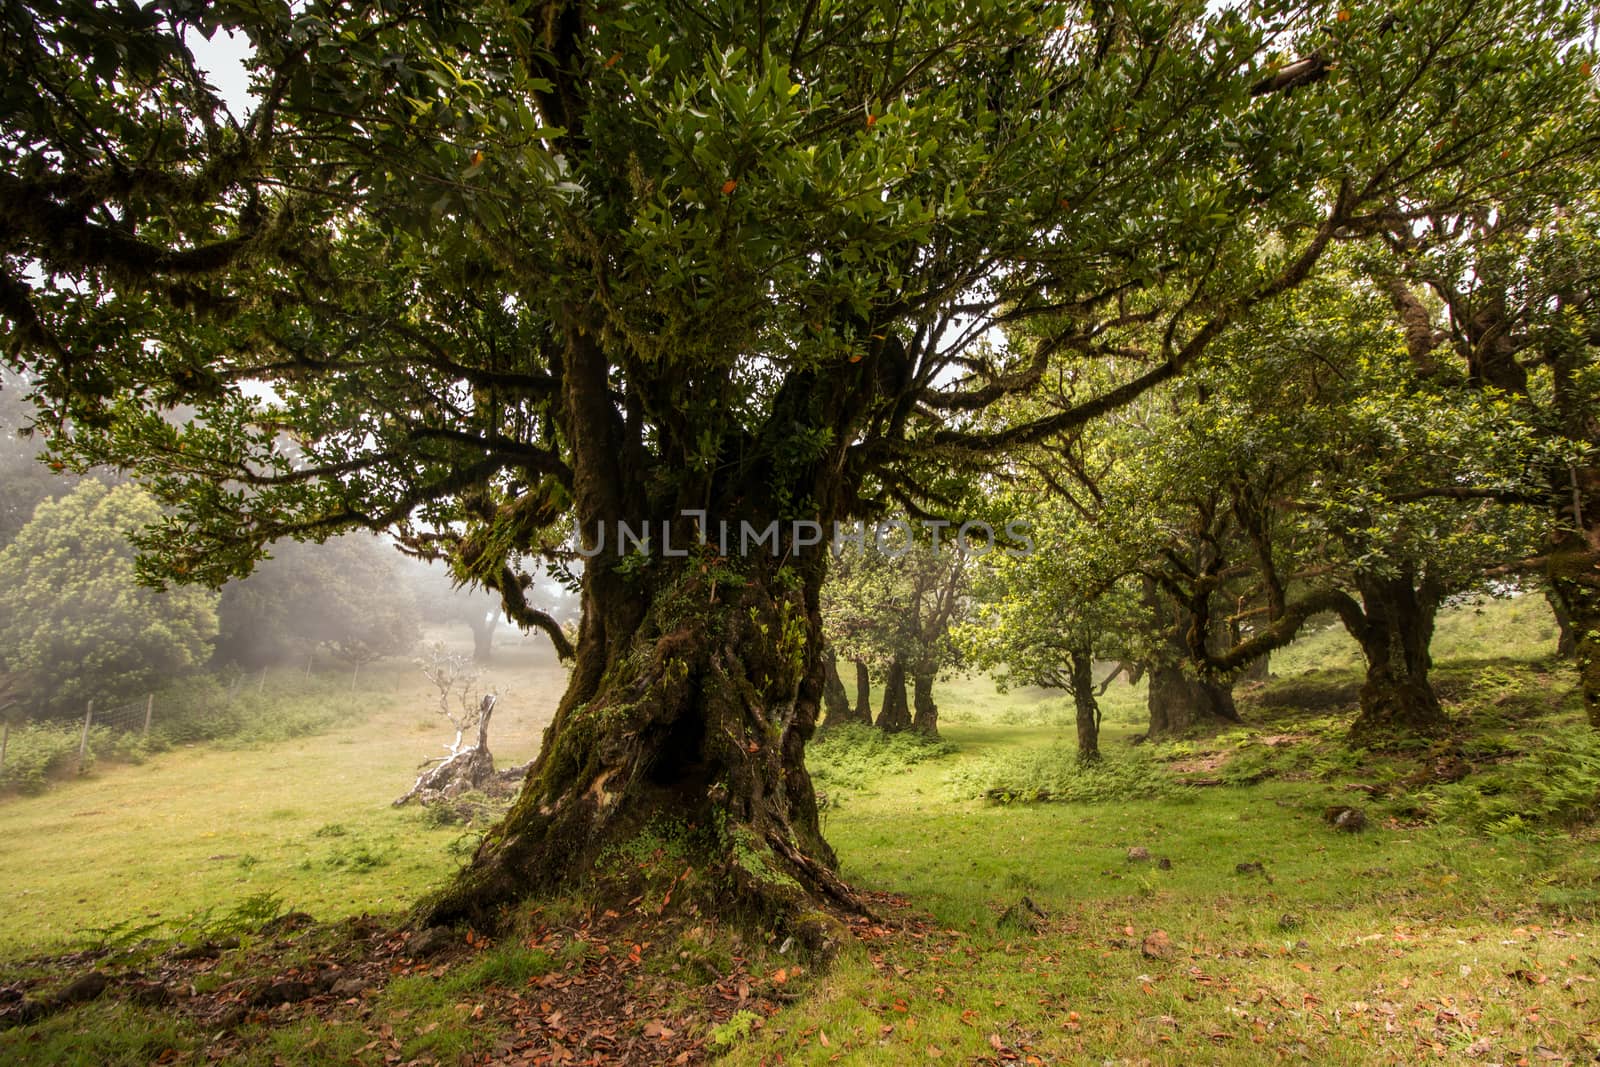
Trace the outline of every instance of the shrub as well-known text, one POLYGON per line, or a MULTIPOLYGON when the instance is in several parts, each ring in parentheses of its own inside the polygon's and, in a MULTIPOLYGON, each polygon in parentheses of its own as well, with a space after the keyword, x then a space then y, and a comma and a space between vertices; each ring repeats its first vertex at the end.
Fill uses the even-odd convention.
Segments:
POLYGON ((1424 796, 1437 819, 1493 833, 1512 833, 1534 829, 1552 829, 1593 821, 1600 812, 1600 737, 1588 726, 1544 727, 1540 743, 1526 755, 1452 784, 1435 787, 1424 796))
POLYGON ((10 731, 4 767, 0 771, 0 790, 34 793, 43 792, 50 779, 66 774, 75 768, 81 735, 78 729, 63 723, 33 723, 13 727, 10 731))
POLYGON ((918 763, 946 756, 957 751, 956 745, 912 731, 887 734, 871 726, 855 723, 829 728, 808 748, 806 758, 807 766, 814 781, 828 788, 863 789, 873 780, 889 775, 903 772, 918 763))
POLYGON ((1097 763, 1082 764, 1074 746, 1059 742, 1047 748, 1032 748, 1014 752, 996 753, 974 761, 947 778, 947 783, 959 798, 989 797, 1003 802, 1038 800, 1088 802, 1156 798, 1172 795, 1178 788, 1155 761, 1144 755, 1107 756, 1097 763))

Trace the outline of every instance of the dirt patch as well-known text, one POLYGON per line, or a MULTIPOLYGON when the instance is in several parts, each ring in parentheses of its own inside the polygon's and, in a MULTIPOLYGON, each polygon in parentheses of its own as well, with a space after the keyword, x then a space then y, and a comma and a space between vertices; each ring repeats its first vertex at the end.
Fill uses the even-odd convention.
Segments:
POLYGON ((1211 774, 1221 769, 1232 759, 1233 751, 1222 751, 1173 761, 1168 764, 1168 768, 1176 775, 1180 776, 1200 774, 1211 774))

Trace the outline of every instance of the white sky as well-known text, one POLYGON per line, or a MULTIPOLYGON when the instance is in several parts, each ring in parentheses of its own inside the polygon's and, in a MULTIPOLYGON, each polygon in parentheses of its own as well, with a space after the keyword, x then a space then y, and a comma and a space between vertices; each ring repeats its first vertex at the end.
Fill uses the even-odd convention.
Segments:
POLYGON ((198 65, 221 95, 236 118, 243 121, 254 108, 255 100, 249 89, 249 76, 244 64, 253 52, 253 47, 245 35, 219 29, 209 41, 197 31, 189 30, 185 37, 198 65))

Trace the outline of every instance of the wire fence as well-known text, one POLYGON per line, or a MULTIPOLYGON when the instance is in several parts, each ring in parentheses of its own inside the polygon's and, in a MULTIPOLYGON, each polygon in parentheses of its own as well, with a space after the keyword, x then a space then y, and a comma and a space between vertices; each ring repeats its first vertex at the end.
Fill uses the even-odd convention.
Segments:
MULTIPOLYGON (((173 694, 150 693, 140 698, 115 704, 89 701, 76 719, 53 719, 59 742, 52 742, 61 762, 51 764, 71 772, 74 758, 78 774, 90 764, 93 751, 109 745, 112 750, 140 751, 144 742, 151 740, 152 728, 165 724, 166 733, 182 737, 192 730, 195 713, 194 700, 172 699, 173 694), (76 738, 59 737, 61 732, 75 730, 76 738)), ((301 665, 282 665, 245 671, 232 666, 212 676, 222 689, 211 705, 212 709, 231 708, 239 704, 241 697, 263 697, 270 689, 279 694, 312 691, 331 682, 352 692, 371 690, 370 672, 363 673, 363 663, 345 663, 330 671, 312 655, 301 665), (339 676, 348 673, 348 684, 339 676)), ((6 712, 15 708, 0 708, 0 794, 6 790, 8 756, 14 761, 24 750, 10 751, 35 729, 51 729, 47 720, 29 720, 6 712)), ((13 774, 30 762, 25 758, 13 774)))

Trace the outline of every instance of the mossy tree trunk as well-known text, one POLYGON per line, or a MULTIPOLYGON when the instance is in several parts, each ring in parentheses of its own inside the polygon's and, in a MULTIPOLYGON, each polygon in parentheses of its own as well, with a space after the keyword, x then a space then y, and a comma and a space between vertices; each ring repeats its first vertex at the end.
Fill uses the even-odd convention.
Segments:
POLYGON ((1206 654, 1206 641, 1213 630, 1204 593, 1182 599, 1166 595, 1154 581, 1145 581, 1144 600, 1163 636, 1161 650, 1148 666, 1147 706, 1149 713, 1148 738, 1178 737, 1198 727, 1240 722, 1232 691, 1232 683, 1208 674, 1197 660, 1206 654))
MULTIPOLYGON (((571 334, 562 382, 573 455, 571 500, 585 545, 597 552, 584 566, 580 631, 569 682, 516 802, 455 880, 418 907, 418 923, 466 922, 492 930, 510 903, 582 889, 592 900, 633 893, 640 867, 619 861, 639 841, 673 840, 681 853, 664 875, 676 900, 698 893, 707 911, 790 934, 814 949, 839 934, 823 907, 865 912, 862 902, 832 873, 836 858, 820 833, 816 797, 804 763, 804 747, 815 731, 825 681, 819 595, 828 560, 826 547, 797 544, 787 517, 792 499, 817 501, 819 525, 832 520, 844 495, 832 456, 796 460, 778 472, 770 462, 664 483, 629 438, 592 331, 571 334), (778 545, 742 547, 698 543, 699 524, 685 509, 705 509, 709 522, 780 529, 778 545), (619 552, 621 522, 649 532, 650 550, 619 552), (693 885, 676 879, 692 870, 693 885)), ((799 380, 772 399, 774 434, 810 422, 804 407, 822 403, 812 385, 799 380)), ((772 455, 788 455, 789 441, 768 442, 772 455)), ((514 534, 521 515, 512 510, 505 537, 514 534)))
POLYGON ((885 674, 883 697, 876 723, 877 727, 885 733, 897 733, 911 728, 912 720, 906 692, 906 668, 903 660, 897 657, 891 660, 885 674))
POLYGON ((740 583, 712 579, 681 566, 647 593, 614 573, 592 581, 573 675, 520 796, 502 823, 487 836, 466 872, 426 907, 426 922, 466 921, 493 929, 499 906, 531 893, 552 893, 585 886, 618 850, 643 833, 681 837, 699 850, 691 864, 760 921, 782 924, 809 912, 818 899, 852 907, 855 898, 831 873, 835 857, 819 832, 816 800, 803 760, 803 747, 814 731, 823 685, 816 603, 820 566, 794 588, 757 568, 740 583))
POLYGON ((1147 700, 1149 715, 1148 737, 1155 738, 1179 736, 1199 727, 1241 722, 1234 700, 1231 683, 1200 677, 1179 663, 1162 663, 1150 667, 1147 700))
POLYGON ((938 737, 938 708, 933 697, 933 687, 937 671, 929 669, 919 669, 913 673, 913 712, 912 729, 931 737, 938 737))
POLYGON ((1361 599, 1361 619, 1353 631, 1366 659, 1366 679, 1360 691, 1360 712, 1351 730, 1355 735, 1402 732, 1427 735, 1439 732, 1448 723, 1430 680, 1431 657, 1429 651, 1441 592, 1434 583, 1407 565, 1391 576, 1360 574, 1356 582, 1361 599))

